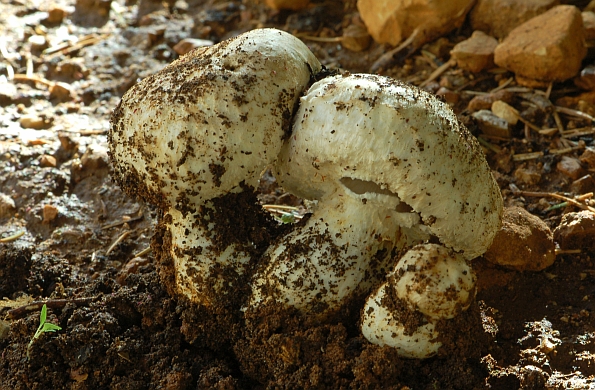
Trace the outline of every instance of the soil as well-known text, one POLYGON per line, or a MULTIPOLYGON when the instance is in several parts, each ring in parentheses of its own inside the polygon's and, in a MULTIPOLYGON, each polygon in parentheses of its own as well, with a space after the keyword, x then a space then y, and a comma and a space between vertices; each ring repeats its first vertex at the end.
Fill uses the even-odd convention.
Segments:
MULTIPOLYGON (((553 264, 540 272, 519 271, 497 266, 480 257, 472 263, 478 277, 478 296, 469 309, 453 320, 438 323, 443 345, 437 356, 422 360, 400 358, 394 349, 370 344, 357 330, 362 299, 358 297, 326 320, 270 304, 257 313, 239 311, 246 298, 238 293, 224 312, 213 313, 176 296, 171 289, 171 265, 159 249, 168 236, 159 221, 159 210, 125 195, 111 179, 107 145, 110 115, 127 89, 178 57, 173 45, 188 37, 220 41, 257 27, 276 27, 300 35, 327 68, 367 73, 390 47, 373 43, 362 52, 347 51, 336 38, 324 43, 312 38, 340 37, 343 29, 359 23, 354 1, 318 1, 303 11, 274 11, 259 2, 129 0, 117 1, 58 0, 52 5, 40 0, 1 0, 0 45, 0 241, 0 389, 258 389, 263 388, 446 389, 595 389, 595 271, 593 247, 559 251, 553 264), (62 328, 33 339, 44 302, 48 308, 47 320, 62 328)), ((548 150, 568 148, 563 156, 577 159, 593 141, 592 132, 572 137, 527 132, 520 121, 509 139, 487 139, 485 151, 508 206, 522 207, 543 220, 552 231, 560 224, 563 214, 579 210, 573 206, 551 208, 560 201, 544 196, 528 196, 526 192, 584 194, 562 169, 555 169, 563 157, 548 150), (512 154, 545 152, 533 159, 518 160, 512 154)), ((507 81, 514 75, 501 71, 473 74, 453 67, 428 83, 431 73, 448 59, 448 51, 472 32, 466 26, 415 50, 407 50, 381 69, 383 73, 441 94, 475 135, 481 135, 467 111, 472 97, 505 83, 506 99, 520 108, 518 95, 534 93, 507 81)), ((300 206, 292 218, 299 219, 308 206, 279 187, 266 172, 256 193, 262 204, 300 206)), ((571 108, 593 114, 595 107, 575 97, 581 92, 571 81, 552 85, 550 101, 566 100, 571 108)), ((579 117, 556 116, 536 104, 529 119, 547 129, 558 119, 567 130, 592 125, 579 117)), ((271 221, 264 211, 236 208, 231 215, 243 223, 228 230, 251 225, 248 212, 264 224, 271 221)), ((268 240, 292 227, 284 226, 272 235, 258 234, 259 240, 268 240)), ((584 64, 593 63, 595 53, 590 52, 584 64)), ((594 171, 583 163, 583 174, 594 171)))

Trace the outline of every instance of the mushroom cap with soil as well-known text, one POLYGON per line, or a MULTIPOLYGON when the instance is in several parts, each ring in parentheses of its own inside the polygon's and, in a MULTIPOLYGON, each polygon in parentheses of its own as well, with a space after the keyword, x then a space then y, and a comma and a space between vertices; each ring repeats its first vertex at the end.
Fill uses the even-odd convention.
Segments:
MULTIPOLYGON (((321 64, 300 40, 287 33, 272 29, 260 29, 251 31, 208 48, 195 50, 175 61, 159 72, 144 79, 127 92, 112 116, 112 127, 109 136, 110 153, 114 168, 113 176, 124 191, 159 207, 163 214, 161 222, 168 237, 162 237, 164 247, 153 249, 173 258, 176 290, 194 301, 209 304, 218 299, 225 300, 219 291, 232 289, 237 283, 234 278, 243 274, 250 259, 261 254, 250 234, 238 236, 220 229, 222 225, 233 228, 235 214, 231 210, 238 194, 253 191, 263 170, 276 159, 284 138, 289 135, 292 117, 299 99, 314 74, 320 71, 321 64)), ((260 226, 241 226, 247 232, 260 226)))
POLYGON ((475 275, 463 256, 438 244, 422 244, 412 248, 401 258, 395 269, 377 291, 369 296, 362 311, 361 322, 362 333, 370 342, 381 345, 386 345, 396 348, 401 356, 415 358, 425 358, 434 355, 442 345, 438 340, 439 333, 436 329, 436 321, 453 318, 461 312, 467 309, 475 297, 475 275))
POLYGON ((449 107, 428 93, 386 77, 359 74, 329 77, 314 84, 301 101, 291 136, 283 145, 274 169, 275 177, 286 190, 303 198, 317 200, 318 204, 309 220, 269 248, 265 255, 268 261, 266 268, 257 273, 253 287, 252 306, 271 300, 299 308, 303 312, 326 312, 336 309, 355 293, 365 293, 389 271, 392 253, 435 237, 444 245, 471 259, 485 252, 499 228, 503 204, 500 192, 477 141, 459 122, 449 107))

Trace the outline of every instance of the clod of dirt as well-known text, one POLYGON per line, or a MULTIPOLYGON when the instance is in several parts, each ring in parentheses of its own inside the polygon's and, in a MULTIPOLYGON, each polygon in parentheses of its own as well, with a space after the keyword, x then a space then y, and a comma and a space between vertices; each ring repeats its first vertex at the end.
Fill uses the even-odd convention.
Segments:
POLYGON ((32 253, 31 248, 19 248, 15 247, 11 244, 0 244, 0 297, 13 297, 13 294, 24 291, 28 286, 28 279, 32 263, 31 259, 32 253))
POLYGON ((531 214, 521 207, 506 207, 504 211, 502 223, 502 227, 494 239, 493 243, 484 256, 489 262, 520 271, 540 271, 552 265, 555 259, 555 246, 551 230, 541 219, 531 214))
POLYGON ((554 231, 554 236, 555 240, 559 245, 561 249, 572 249, 595 250, 595 222, 595 216, 591 211, 583 210, 583 211, 564 214, 560 223, 554 231))

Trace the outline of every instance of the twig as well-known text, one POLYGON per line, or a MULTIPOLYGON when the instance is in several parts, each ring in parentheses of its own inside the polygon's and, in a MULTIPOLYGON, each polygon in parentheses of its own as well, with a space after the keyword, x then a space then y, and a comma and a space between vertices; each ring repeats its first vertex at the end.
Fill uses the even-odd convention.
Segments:
POLYGON ((489 91, 490 94, 497 92, 505 88, 509 85, 511 84, 514 79, 515 78, 511 77, 502 84, 495 88, 489 91))
POLYGON ((9 242, 16 240, 25 234, 25 231, 20 231, 10 236, 2 238, 0 238, 0 243, 4 243, 9 242))
POLYGON ((578 254, 582 253, 581 249, 555 249, 555 255, 568 254, 578 254))
POLYGON ((453 59, 451 59, 445 63, 438 68, 433 72, 432 72, 428 78, 419 85, 420 88, 422 88, 440 76, 450 68, 456 64, 456 61, 453 59))
POLYGON ((568 108, 559 106, 555 106, 555 112, 556 110, 559 114, 560 113, 573 116, 591 121, 595 121, 595 118, 581 111, 575 110, 568 108))
POLYGON ((112 245, 107 249, 106 254, 107 255, 109 255, 111 252, 116 246, 117 245, 130 235, 132 231, 130 230, 128 230, 120 235, 112 245))
POLYGON ((570 198, 556 193, 546 192, 538 192, 524 191, 520 191, 519 194, 523 196, 534 197, 550 197, 562 200, 582 209, 590 211, 590 212, 595 213, 595 208, 581 203, 575 199, 570 198))
MULTIPOLYGON (((370 68, 369 73, 375 74, 382 69, 388 67, 394 62, 397 55, 400 52, 411 44, 413 43, 420 31, 420 29, 418 28, 413 31, 413 32, 408 38, 395 48, 384 54, 378 59, 374 62, 370 68)), ((415 46, 411 52, 415 51, 417 48, 415 46)))
POLYGON ((92 297, 87 297, 64 299, 50 299, 46 301, 35 301, 28 304, 8 311, 9 318, 14 319, 22 318, 30 312, 37 311, 41 310, 42 306, 46 304, 48 308, 55 309, 62 309, 67 303, 72 303, 78 306, 82 306, 94 301, 100 298, 100 296, 96 296, 92 297))
POLYGON ((344 37, 318 37, 316 36, 304 35, 299 34, 295 36, 303 40, 308 40, 316 42, 328 43, 332 43, 344 41, 344 37))
POLYGON ((137 253, 133 256, 133 259, 136 258, 143 256, 149 253, 151 253, 152 250, 150 246, 146 248, 137 253))
POLYGON ((137 221, 143 218, 143 214, 127 219, 102 226, 101 229, 103 230, 115 227, 122 225, 126 223, 133 222, 137 221))

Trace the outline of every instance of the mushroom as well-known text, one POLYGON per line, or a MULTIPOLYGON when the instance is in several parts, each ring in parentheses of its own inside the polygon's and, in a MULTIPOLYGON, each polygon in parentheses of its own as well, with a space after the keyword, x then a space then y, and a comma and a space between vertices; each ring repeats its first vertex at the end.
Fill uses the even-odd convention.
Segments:
POLYGON ((459 122, 449 107, 430 94, 409 85, 382 76, 358 74, 329 77, 314 84, 301 100, 292 134, 284 143, 274 169, 275 177, 285 189, 301 197, 318 201, 317 207, 308 221, 270 247, 265 254, 269 264, 255 275, 251 304, 254 308, 271 301, 294 306, 304 312, 312 311, 322 314, 335 310, 355 293, 366 293, 386 275, 392 253, 432 239, 457 252, 465 259, 471 259, 485 252, 499 228, 502 209, 502 197, 477 141, 459 122))
POLYGON ((469 307, 475 296, 475 276, 471 268, 462 255, 437 244, 421 244, 407 251, 385 282, 368 298, 362 311, 361 328, 363 336, 371 342, 382 346, 386 345, 396 348, 401 356, 412 358, 426 358, 436 354, 442 344, 438 339, 439 333, 436 328, 436 321, 443 319, 450 319, 469 307))
POLYGON ((157 237, 153 239, 152 248, 162 263, 173 262, 173 269, 162 270, 170 290, 204 306, 228 305, 229 293, 232 289, 241 288, 252 259, 261 255, 269 241, 259 225, 262 218, 258 213, 253 191, 263 170, 275 160, 283 142, 290 132, 290 122, 298 101, 313 75, 321 70, 321 64, 300 40, 287 33, 272 28, 251 31, 208 48, 195 50, 175 61, 159 72, 144 79, 128 91, 113 114, 109 143, 115 179, 125 192, 159 207, 161 214, 157 237), (247 217, 236 222, 233 207, 238 201, 248 204, 247 217))

